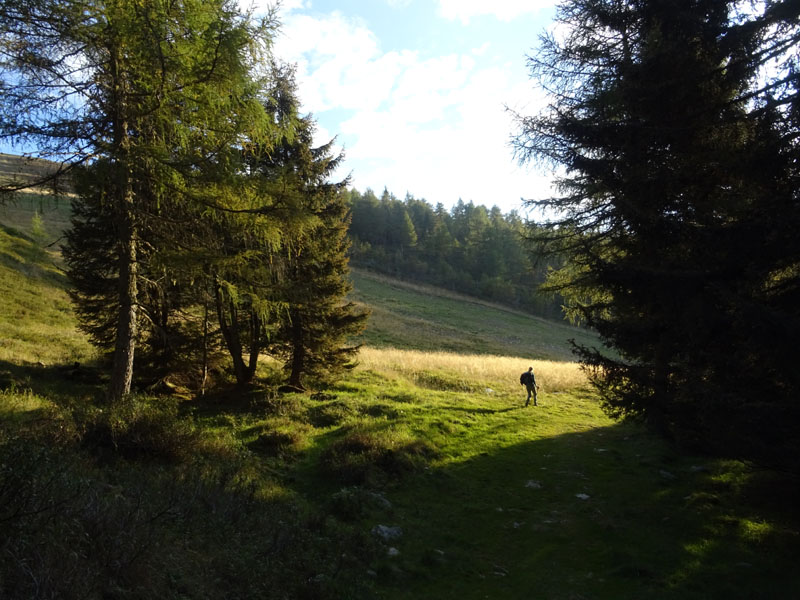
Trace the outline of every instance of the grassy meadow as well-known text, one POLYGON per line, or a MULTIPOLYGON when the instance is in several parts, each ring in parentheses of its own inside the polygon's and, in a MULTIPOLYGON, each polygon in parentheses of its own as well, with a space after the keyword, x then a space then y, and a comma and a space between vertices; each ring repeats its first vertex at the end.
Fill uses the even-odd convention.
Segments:
POLYGON ((15 366, 37 364, 48 366, 76 361, 85 362, 94 358, 95 353, 85 336, 77 330, 71 304, 66 291, 67 283, 59 251, 58 241, 69 222, 69 203, 63 200, 57 201, 48 196, 30 193, 16 195, 12 202, 0 207, 0 312, 0 365, 5 362, 15 366))
POLYGON ((439 351, 448 351, 461 354, 493 354, 533 359, 574 360, 568 340, 574 339, 578 344, 590 345, 597 344, 596 338, 588 331, 532 316, 526 313, 433 287, 400 281, 354 268, 352 276, 355 286, 353 300, 371 306, 372 312, 369 327, 363 340, 367 346, 439 351))
POLYGON ((308 394, 280 394, 267 384, 244 392, 224 387, 192 399, 141 394, 114 408, 102 403, 102 371, 90 368, 96 355, 76 328, 53 240, 59 223, 34 226, 30 212, 9 223, 0 216, 0 598, 195 599, 247 598, 304 599, 716 599, 743 598, 790 599, 800 597, 800 576, 794 567, 800 548, 797 479, 735 462, 682 454, 634 424, 610 421, 569 353, 568 338, 591 344, 591 333, 465 298, 360 272, 354 274, 354 298, 374 311, 357 367, 331 388, 308 394), (538 407, 524 407, 525 394, 517 376, 531 364, 541 385, 538 407), (69 367, 75 360, 89 366, 78 377, 69 367))

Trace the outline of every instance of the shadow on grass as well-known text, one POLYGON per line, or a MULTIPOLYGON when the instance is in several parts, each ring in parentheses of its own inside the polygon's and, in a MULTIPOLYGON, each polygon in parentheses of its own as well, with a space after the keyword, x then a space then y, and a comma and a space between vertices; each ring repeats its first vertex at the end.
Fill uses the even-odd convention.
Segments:
POLYGON ((741 463, 680 455, 633 426, 620 424, 510 446, 460 462, 429 469, 391 490, 389 497, 407 534, 397 545, 399 556, 381 559, 376 569, 385 575, 384 586, 388 598, 576 598, 619 599, 800 598, 800 577, 794 564, 800 548, 797 481, 780 474, 756 471, 741 463))
POLYGON ((250 482, 238 475, 236 465, 205 464, 203 469, 170 468, 134 462, 116 462, 101 468, 74 451, 14 438, 0 442, 0 521, 3 525, 0 543, 5 558, 0 565, 0 597, 7 598, 170 598, 316 598, 323 600, 367 598, 361 566, 371 557, 371 541, 365 533, 350 540, 345 532, 324 520, 301 512, 285 500, 264 498, 257 492, 260 481, 250 482), (342 544, 348 547, 347 565, 354 564, 355 568, 343 569, 342 544))
POLYGON ((72 362, 63 364, 46 365, 26 364, 22 365, 6 361, 0 360, 0 390, 28 390, 37 395, 61 401, 71 398, 81 398, 98 396, 103 394, 107 381, 105 372, 97 363, 85 364, 72 362))

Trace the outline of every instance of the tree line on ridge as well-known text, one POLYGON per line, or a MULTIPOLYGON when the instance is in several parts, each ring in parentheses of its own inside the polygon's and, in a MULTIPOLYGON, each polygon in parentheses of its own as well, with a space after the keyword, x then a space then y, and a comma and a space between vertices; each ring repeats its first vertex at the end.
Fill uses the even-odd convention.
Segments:
MULTIPOLYGON (((528 241, 530 226, 514 211, 504 215, 498 207, 490 208, 461 200, 448 211, 441 203, 434 206, 409 194, 402 201, 385 189, 379 198, 368 188, 364 193, 350 189, 349 198, 352 214, 350 233, 352 239, 351 258, 353 264, 393 276, 426 283, 525 310, 539 316, 554 319, 563 319, 560 298, 552 295, 544 296, 537 293, 539 285, 544 282, 549 265, 537 260, 528 241)), ((557 258, 550 257, 549 264, 558 264, 557 258)))

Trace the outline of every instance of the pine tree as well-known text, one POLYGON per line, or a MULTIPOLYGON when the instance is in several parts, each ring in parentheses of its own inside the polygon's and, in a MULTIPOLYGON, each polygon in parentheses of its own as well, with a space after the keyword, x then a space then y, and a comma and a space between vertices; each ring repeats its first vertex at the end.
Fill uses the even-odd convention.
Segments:
POLYGON ((306 240, 293 254, 288 273, 289 312, 272 346, 272 351, 284 357, 289 387, 304 389, 304 381, 310 379, 320 383, 327 383, 335 379, 342 369, 351 366, 359 347, 350 341, 364 329, 369 312, 344 299, 353 287, 348 278, 348 246, 347 229, 349 222, 346 200, 342 194, 336 193, 330 196, 319 210, 321 225, 313 231, 314 238, 306 240))
POLYGON ((612 416, 639 417, 674 438, 723 453, 771 461, 798 460, 797 443, 787 424, 798 418, 796 396, 800 381, 786 362, 798 355, 793 349, 799 322, 796 278, 800 248, 789 232, 800 226, 800 208, 797 201, 796 126, 789 116, 797 101, 797 78, 789 52, 798 39, 797 8, 786 2, 765 3, 761 14, 752 14, 742 2, 710 0, 652 1, 569 0, 559 8, 565 39, 545 38, 540 54, 530 59, 532 73, 552 93, 553 105, 541 115, 519 118, 521 132, 515 141, 522 160, 541 159, 563 167, 558 196, 536 203, 558 217, 553 224, 536 229, 537 240, 549 251, 565 253, 569 264, 551 279, 551 288, 567 295, 572 313, 594 327, 619 357, 591 348, 578 349, 612 416), (778 55, 787 59, 785 76, 765 73, 762 64, 778 55))
MULTIPOLYGON (((272 152, 254 165, 255 170, 266 177, 280 183, 285 192, 298 198, 304 211, 316 218, 316 225, 299 232, 284 244, 287 258, 280 280, 280 297, 289 305, 270 346, 270 351, 284 360, 290 387, 303 390, 305 378, 320 382, 330 381, 344 367, 351 363, 358 349, 348 341, 365 327, 367 312, 344 300, 351 287, 348 277, 348 256, 349 198, 345 191, 347 181, 329 182, 330 177, 342 160, 342 155, 332 154, 333 140, 319 147, 313 147, 314 122, 309 115, 298 119, 293 137, 285 136, 272 152)), ((288 117, 297 118, 299 109, 293 70, 284 67, 275 70, 276 85, 269 108, 278 121, 288 117)))

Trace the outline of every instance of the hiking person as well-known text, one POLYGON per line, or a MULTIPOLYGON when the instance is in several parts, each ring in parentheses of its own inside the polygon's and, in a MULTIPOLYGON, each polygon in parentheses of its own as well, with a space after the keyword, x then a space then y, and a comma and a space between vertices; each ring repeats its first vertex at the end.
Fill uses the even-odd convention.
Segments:
POLYGON ((540 387, 536 384, 532 365, 528 370, 528 371, 521 374, 520 379, 520 384, 526 386, 527 392, 527 397, 525 407, 529 405, 531 397, 533 395, 534 406, 538 406, 537 401, 537 388, 540 387))

